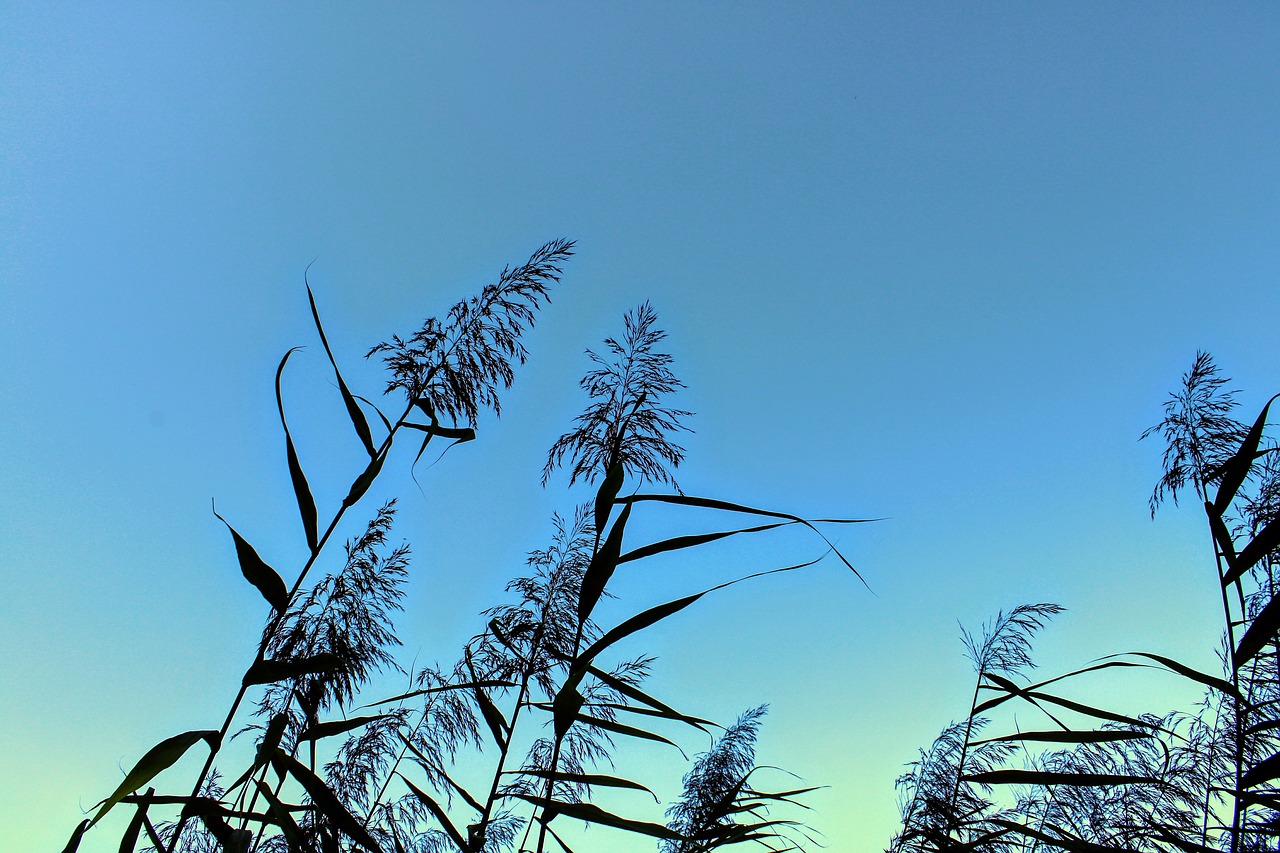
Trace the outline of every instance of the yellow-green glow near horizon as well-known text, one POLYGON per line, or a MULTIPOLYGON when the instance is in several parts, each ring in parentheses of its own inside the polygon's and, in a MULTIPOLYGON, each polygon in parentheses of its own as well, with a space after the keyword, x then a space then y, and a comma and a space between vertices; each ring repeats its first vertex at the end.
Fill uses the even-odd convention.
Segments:
MULTIPOLYGON (((1159 472, 1159 447, 1135 442, 1198 347, 1209 349, 1245 389, 1246 411, 1279 389, 1280 226, 1280 74, 1276 6, 844 4, 442 5, 42 5, 7 5, 0 34, 0 381, 5 413, 0 458, 0 682, 0 825, 12 850, 60 849, 76 822, 159 739, 219 724, 260 628, 260 605, 208 500, 266 555, 290 565, 301 551, 271 381, 282 352, 302 343, 287 376, 291 424, 317 493, 333 503, 359 453, 310 322, 302 276, 307 264, 332 344, 356 393, 377 394, 384 380, 366 349, 440 311, 553 236, 579 241, 499 420, 434 466, 389 477, 414 554, 403 660, 449 660, 548 529, 547 519, 587 495, 537 483, 547 448, 579 410, 583 349, 618 331, 622 313, 648 298, 658 311, 686 389, 675 404, 697 412, 679 480, 686 491, 811 514, 886 518, 837 534, 875 594, 835 563, 733 589, 633 649, 658 655, 654 687, 690 713, 723 721, 767 701, 759 758, 822 785, 813 822, 834 851, 881 849, 896 827, 895 776, 969 700, 957 629, 1026 600, 1067 606, 1038 647, 1043 668, 1057 671, 1107 653, 1149 649, 1213 670, 1218 620, 1209 546, 1194 508, 1148 517, 1145 500, 1159 472)), ((815 551, 814 540, 789 535, 618 578, 619 614, 815 551)), ((663 752, 642 751, 638 776, 670 796, 686 767, 663 752)), ((1134 711, 1169 686, 1133 677, 1106 683, 1134 711)), ((94 831, 81 850, 115 850, 120 835, 94 831)))

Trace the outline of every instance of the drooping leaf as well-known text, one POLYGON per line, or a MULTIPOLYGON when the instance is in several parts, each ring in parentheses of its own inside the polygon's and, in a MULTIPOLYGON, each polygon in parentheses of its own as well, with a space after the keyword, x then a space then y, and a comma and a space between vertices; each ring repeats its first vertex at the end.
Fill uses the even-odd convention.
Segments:
POLYGON ((381 853, 381 849, 362 824, 350 813, 337 796, 326 784, 307 767, 282 750, 278 750, 271 760, 277 771, 282 777, 287 773, 300 783, 317 809, 329 819, 332 824, 346 834, 354 841, 374 853, 381 853))
POLYGON ((629 505, 642 501, 653 501, 784 519, 803 525, 821 538, 849 570, 869 589, 871 589, 863 577, 825 535, 815 525, 819 523, 842 524, 868 523, 877 519, 849 519, 827 518, 808 520, 792 514, 759 509, 735 503, 686 495, 644 494, 635 494, 620 498, 615 501, 629 505))
MULTIPOLYGON (((473 688, 473 694, 494 740, 499 749, 505 751, 507 742, 510 732, 510 727, 501 712, 484 689, 478 686, 473 688)), ((473 664, 469 648, 464 657, 474 685, 479 679, 473 664)))
POLYGON ((1165 784, 1161 780, 1150 777, 1124 774, 1081 773, 1010 769, 1002 769, 962 775, 960 781, 969 781, 981 784, 1009 784, 1051 786, 1059 785, 1068 786, 1097 787, 1138 784, 1165 784))
MULTIPOLYGON (((1085 715, 1142 728, 1159 729, 1158 725, 1135 718, 1080 703, 1028 688, 1022 688, 1007 679, 992 673, 984 673, 984 677, 998 684, 1012 696, 1016 696, 1033 702, 1042 701, 1072 710, 1085 715)), ((982 708, 991 704, 990 700, 974 709, 973 716, 977 716, 982 708)), ((1112 665, 1138 666, 1138 664, 1111 661, 1112 665)), ((1100 669, 1107 664, 1103 664, 1096 667, 1100 669)))
POLYGON ((648 627, 682 610, 706 595, 744 581, 768 575, 801 569, 816 564, 821 558, 794 565, 755 573, 723 583, 698 593, 653 607, 634 616, 607 632, 596 641, 580 657, 589 664, 607 648, 622 639, 648 627))
POLYGON ((1117 730, 1088 730, 1084 731, 1070 730, 1020 732, 1012 734, 972 741, 969 746, 977 746, 988 743, 1001 742, 1020 742, 1024 741, 1058 743, 1094 743, 1124 741, 1149 738, 1153 736, 1148 732, 1117 730))
POLYGON ((611 720, 579 713, 574 720, 589 726, 626 736, 664 743, 674 747, 684 755, 683 750, 673 741, 665 737, 634 726, 624 724, 611 720))
POLYGON ((242 684, 251 685, 272 683, 304 675, 328 673, 343 670, 346 665, 341 656, 326 652, 307 657, 281 660, 266 659, 255 662, 246 673, 242 684))
POLYGON ((299 742, 318 740, 344 733, 384 718, 389 715, 369 715, 367 716, 358 716, 343 720, 336 720, 319 723, 309 727, 300 734, 298 738, 299 742))
POLYGON ((287 610, 289 597, 288 589, 278 573, 262 560, 255 549, 214 509, 215 516, 226 525, 233 537, 239 564, 243 575, 262 595, 278 614, 282 614, 287 610))
POLYGON ((312 315, 323 346, 334 370, 338 386, 349 416, 358 435, 368 454, 371 458, 377 455, 368 423, 347 386, 341 374, 321 323, 313 292, 307 282, 306 286, 312 315))
POLYGON ((311 551, 315 552, 318 547, 318 523, 316 506, 306 479, 300 464, 284 413, 281 388, 281 379, 284 368, 290 356, 299 348, 295 347, 286 352, 278 367, 275 383, 276 396, 281 423, 285 434, 288 466, 308 545, 311 551))
POLYGON ((1051 833, 1000 818, 994 818, 990 822, 1028 837, 1062 849, 1072 853, 1138 853, 1138 851, 1127 848, 1104 845, 1082 840, 1063 832, 1052 824, 1045 822, 1043 826, 1054 829, 1056 833, 1051 833))
POLYGON ((557 782, 564 782, 595 786, 621 788, 642 791, 652 795, 656 803, 660 801, 656 794, 646 786, 625 778, 603 774, 575 773, 534 769, 526 769, 513 771, 504 771, 504 775, 524 775, 557 782))
POLYGON ((419 760, 424 768, 435 774, 439 775, 465 802, 479 813, 484 813, 485 809, 472 794, 461 785, 451 778, 439 764, 428 757, 402 733, 398 733, 401 740, 409 751, 413 753, 419 760))
POLYGON ((193 745, 203 739, 215 749, 221 738, 217 731, 203 730, 185 732, 166 739, 150 749, 135 765, 112 795, 102 802, 98 811, 89 825, 94 825, 116 804, 129 794, 146 784, 158 774, 172 765, 193 745))
POLYGON ((681 840, 683 836, 663 825, 625 818, 612 813, 592 804, 563 802, 530 795, 515 794, 520 798, 532 803, 552 815, 562 814, 569 817, 584 821, 661 839, 675 841, 681 840))
POLYGON ((294 819, 289 809, 277 796, 270 786, 261 780, 255 780, 259 792, 266 800, 268 804, 268 813, 272 816, 284 835, 288 849, 292 853, 301 853, 305 848, 305 838, 301 828, 294 819))
POLYGON ((718 532, 675 537, 635 549, 619 557, 618 564, 646 558, 658 554, 697 546, 738 534, 761 532, 795 524, 795 521, 783 521, 764 525, 718 532))
POLYGON ((684 715, 667 705, 652 697, 630 684, 591 664, 587 670, 603 683, 619 693, 635 701, 643 703, 669 719, 681 721, 705 731, 704 725, 716 725, 710 721, 684 715))
POLYGON ((434 798, 416 786, 406 777, 401 774, 397 774, 413 794, 429 809, 460 851, 468 850, 468 845, 463 836, 454 825, 444 810, 434 798))
MULTIPOLYGON (((1142 652, 1130 652, 1126 655, 1141 657, 1156 661, 1169 670, 1201 684, 1216 689, 1234 698, 1242 698, 1237 687, 1224 679, 1204 673, 1165 656, 1142 652)), ((1118 655, 1107 655, 1107 660, 1118 655)))
POLYGON ((617 566, 625 527, 630 515, 631 505, 627 504, 611 528, 604 542, 595 553, 583 575, 580 587, 578 610, 579 619, 585 624, 602 595, 608 582, 617 566))

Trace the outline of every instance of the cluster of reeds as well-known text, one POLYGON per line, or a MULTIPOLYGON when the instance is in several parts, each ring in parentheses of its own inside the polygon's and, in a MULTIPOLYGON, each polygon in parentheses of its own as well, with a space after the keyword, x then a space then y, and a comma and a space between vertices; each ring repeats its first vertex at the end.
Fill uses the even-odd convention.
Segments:
MULTIPOLYGON (((749 711, 712 743, 685 777, 685 793, 662 822, 599 804, 598 791, 654 796, 643 783, 611 768, 619 747, 633 740, 677 745, 675 727, 710 741, 714 725, 649 694, 644 685, 652 662, 647 656, 618 657, 616 646, 744 577, 644 610, 605 628, 596 619, 617 567, 743 535, 802 524, 851 569, 813 522, 798 516, 682 493, 671 478, 685 451, 674 441, 689 414, 667 404, 680 385, 660 347, 664 335, 647 303, 626 316, 623 335, 608 339, 581 383, 589 405, 549 450, 543 483, 560 467, 595 490, 590 500, 553 519, 550 543, 529 555, 524 572, 507 585, 509 600, 484 612, 485 626, 446 664, 412 669, 410 689, 390 697, 368 697, 368 680, 380 670, 399 669, 395 615, 401 608, 411 560, 407 545, 390 545, 395 500, 372 510, 339 550, 332 547, 341 526, 357 510, 402 438, 412 438, 415 462, 433 440, 472 441, 482 412, 500 412, 499 397, 527 356, 524 341, 574 245, 557 239, 417 331, 373 347, 390 372, 386 394, 401 397, 396 417, 349 389, 328 342, 314 296, 307 287, 314 324, 361 449, 349 488, 325 520, 308 482, 306 449, 295 446, 280 385, 292 350, 281 360, 274 379, 288 467, 309 557, 286 579, 226 520, 241 571, 269 608, 261 636, 220 726, 167 737, 146 753, 75 830, 65 849, 74 853, 86 832, 116 807, 133 810, 119 850, 327 853, 359 850, 400 853, 571 850, 565 828, 584 821, 651 837, 669 853, 692 853, 750 841, 778 850, 797 849, 810 837, 801 823, 768 811, 794 803, 810 789, 765 790, 752 748, 763 708, 749 711), (676 536, 638 545, 624 541, 629 519, 654 504, 753 519, 749 526, 676 536), (171 768, 193 749, 205 751, 202 769, 176 793, 159 793, 158 783, 173 784, 171 768), (224 746, 235 733, 251 735, 256 743, 244 766, 226 767, 224 746)), ((811 560, 747 576, 789 571, 818 562, 811 560)))
POLYGON ((1048 604, 1024 605, 998 617, 977 636, 965 635, 965 646, 975 670, 975 688, 968 715, 949 725, 900 779, 902 826, 889 851, 1069 851, 1075 853, 1150 851, 1201 853, 1275 850, 1280 842, 1280 592, 1280 463, 1267 433, 1268 401, 1251 425, 1235 420, 1236 395, 1209 356, 1200 352, 1165 406, 1163 419, 1142 436, 1158 435, 1165 441, 1164 470, 1151 498, 1151 510, 1190 491, 1203 503, 1219 587, 1223 632, 1222 673, 1206 673, 1156 653, 1129 653, 1098 660, 1078 670, 1031 683, 1031 638, 1060 608, 1048 604), (1196 707, 1153 714, 1125 714, 1082 699, 1073 684, 1084 674, 1117 667, 1156 667, 1189 681, 1204 694, 1196 707), (994 714, 1017 703, 1044 721, 1042 729, 992 733, 994 714))

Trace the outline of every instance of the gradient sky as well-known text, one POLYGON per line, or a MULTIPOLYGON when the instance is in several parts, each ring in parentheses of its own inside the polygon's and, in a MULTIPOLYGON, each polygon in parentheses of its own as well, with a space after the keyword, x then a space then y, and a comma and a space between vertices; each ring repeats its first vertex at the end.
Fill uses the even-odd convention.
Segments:
MULTIPOLYGON (((957 630, 1021 602, 1051 600, 1069 607, 1039 645, 1045 669, 1063 669, 1106 653, 1146 648, 1211 669, 1220 613, 1207 540, 1194 505, 1149 518, 1145 501, 1159 472, 1159 446, 1136 440, 1198 347, 1210 350, 1245 390, 1246 418, 1279 386, 1280 8, 1272 4, 493 4, 4 4, 0 7, 0 507, 0 826, 13 849, 59 849, 80 817, 151 744, 175 732, 217 726, 252 650, 264 608, 243 580, 209 499, 287 576, 302 550, 271 385, 282 352, 303 343, 285 379, 292 424, 323 512, 359 458, 309 319, 302 276, 306 264, 347 381, 372 396, 383 379, 361 356, 373 343, 414 328, 554 236, 579 242, 500 419, 484 418, 479 438, 410 480, 407 457, 384 477, 416 556, 403 659, 450 661, 530 549, 544 545, 550 515, 587 496, 537 484, 546 450, 582 406, 583 349, 620 330, 622 312, 649 298, 661 316, 695 418, 680 482, 687 492, 812 514, 886 518, 838 534, 875 594, 835 563, 729 590, 632 647, 659 655, 653 689, 688 712, 727 721, 752 704, 771 703, 758 758, 830 787, 812 798, 832 851, 881 850, 897 823, 893 780, 944 723, 965 713, 972 682, 957 630)), ((734 544, 618 579, 614 618, 740 574, 820 555, 820 542, 794 536, 734 544)), ((669 794, 686 767, 666 754, 634 772, 669 794)), ((1158 676, 1109 685, 1120 704, 1163 695, 1158 676)), ((668 515, 652 522, 653 535, 721 527, 722 519, 668 515)), ((92 833, 81 850, 115 850, 119 834, 92 833)))

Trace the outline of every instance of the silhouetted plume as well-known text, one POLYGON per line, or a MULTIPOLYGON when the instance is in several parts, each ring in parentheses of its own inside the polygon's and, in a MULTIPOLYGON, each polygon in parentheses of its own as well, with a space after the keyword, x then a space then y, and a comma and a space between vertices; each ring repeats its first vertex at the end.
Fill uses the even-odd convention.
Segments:
POLYGON ((580 478, 591 484, 617 463, 625 472, 655 482, 674 483, 669 470, 676 468, 684 458, 684 448, 674 443, 669 435, 689 429, 680 421, 693 413, 660 405, 661 398, 685 386, 670 370, 671 355, 654 350, 667 334, 654 326, 658 317, 647 301, 624 316, 625 333, 621 342, 611 337, 604 341, 608 351, 605 357, 587 349, 588 356, 598 367, 588 371, 579 384, 593 401, 575 420, 576 428, 560 437, 550 450, 541 481, 545 484, 553 471, 569 457, 570 486, 580 478))
POLYGON ((537 308, 549 300, 548 285, 561 279, 561 264, 572 255, 573 241, 555 240, 541 246, 526 263, 513 269, 504 267, 497 283, 486 285, 478 296, 455 303, 444 322, 429 317, 408 340, 397 336, 372 348, 367 356, 385 352, 384 360, 393 375, 386 390, 402 389, 412 401, 419 401, 440 415, 475 426, 480 409, 489 408, 500 415, 498 387, 509 388, 514 380, 513 363, 524 364, 528 353, 520 338, 526 327, 533 327, 537 308))

